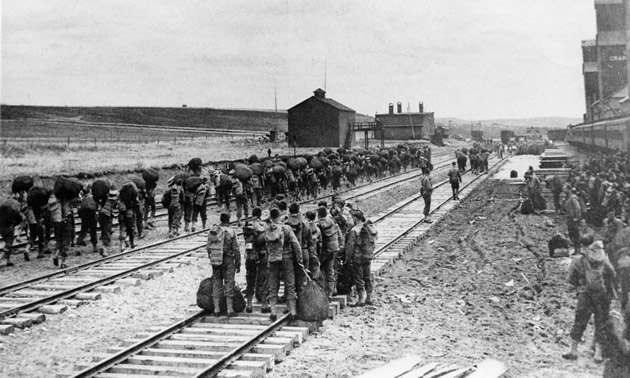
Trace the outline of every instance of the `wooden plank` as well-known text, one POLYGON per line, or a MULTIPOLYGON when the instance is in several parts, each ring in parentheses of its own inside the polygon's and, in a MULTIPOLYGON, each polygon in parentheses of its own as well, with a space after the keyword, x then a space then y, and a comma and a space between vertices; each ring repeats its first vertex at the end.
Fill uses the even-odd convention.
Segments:
POLYGON ((400 375, 408 372, 421 362, 422 357, 418 356, 409 356, 392 361, 380 367, 371 370, 357 377, 358 378, 394 378, 400 375))
POLYGON ((410 371, 399 377, 397 378, 420 378, 424 376, 426 374, 434 370, 439 364, 434 362, 435 363, 430 363, 423 366, 417 369, 410 371))
POLYGON ((466 378, 495 378, 502 377, 508 370, 508 366, 504 362, 494 359, 487 359, 479 363, 476 368, 474 372, 466 378))

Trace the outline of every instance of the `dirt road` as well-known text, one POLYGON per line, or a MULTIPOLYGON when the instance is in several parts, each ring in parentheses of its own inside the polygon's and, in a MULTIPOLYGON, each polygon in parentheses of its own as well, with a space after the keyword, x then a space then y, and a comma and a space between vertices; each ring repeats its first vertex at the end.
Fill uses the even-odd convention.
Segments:
POLYGON ((510 212, 518 202, 519 187, 506 185, 492 179, 484 184, 441 222, 434 227, 420 245, 394 264, 376 283, 377 305, 346 310, 345 314, 328 323, 322 333, 295 351, 287 362, 279 365, 270 377, 339 376, 353 376, 395 358, 412 354, 424 356, 427 362, 451 362, 464 366, 492 356, 510 363, 510 377, 600 377, 604 366, 594 364, 587 350, 592 338, 592 326, 586 332, 587 343, 581 346, 579 360, 571 363, 562 359, 561 354, 567 350, 570 341, 568 336, 574 315, 575 295, 569 288, 566 279, 570 258, 552 259, 548 257, 547 241, 556 231, 567 231, 562 217, 551 215, 523 215, 510 212))

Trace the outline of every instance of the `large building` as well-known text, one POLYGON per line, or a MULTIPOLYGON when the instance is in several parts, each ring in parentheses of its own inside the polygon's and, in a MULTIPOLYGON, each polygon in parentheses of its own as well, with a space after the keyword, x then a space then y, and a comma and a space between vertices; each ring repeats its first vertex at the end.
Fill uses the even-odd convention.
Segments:
POLYGON ((355 122, 355 111, 336 101, 326 97, 326 92, 321 89, 316 89, 313 96, 292 107, 288 111, 288 132, 287 137, 290 145, 301 147, 337 147, 350 144, 353 138, 352 128, 355 122))
POLYGON ((630 13, 629 0, 595 0, 597 34, 595 40, 582 41, 584 85, 585 89, 586 112, 584 116, 585 123, 618 116, 630 111, 630 104, 627 97, 627 87, 630 68, 627 57, 628 45, 627 41, 630 36, 630 13))
POLYGON ((418 113, 409 111, 403 113, 400 101, 397 105, 397 113, 394 112, 394 105, 389 103, 389 112, 386 114, 377 114, 375 117, 377 122, 383 127, 384 139, 389 140, 402 140, 429 139, 435 132, 434 112, 424 112, 423 103, 419 103, 418 113))

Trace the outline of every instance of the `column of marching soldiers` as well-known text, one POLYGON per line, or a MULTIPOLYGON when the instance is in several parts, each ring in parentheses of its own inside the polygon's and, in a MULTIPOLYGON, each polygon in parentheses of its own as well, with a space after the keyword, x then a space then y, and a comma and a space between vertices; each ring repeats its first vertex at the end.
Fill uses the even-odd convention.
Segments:
MULTIPOLYGON (((4 251, 7 266, 14 266, 11 260, 17 227, 26 233, 27 243, 23 258, 29 262, 31 250, 37 248, 37 259, 52 255, 53 265, 66 269, 71 247, 86 245, 85 239, 88 235, 94 253, 106 256, 115 249, 135 248, 138 239, 142 239, 147 231, 154 227, 156 207, 155 192, 160 177, 156 170, 146 169, 139 175, 132 176, 117 190, 108 178, 99 178, 85 186, 75 178, 59 176, 51 189, 29 176, 17 176, 12 183, 13 198, 0 198, 0 235, 5 242, 4 251), (112 239, 113 221, 117 216, 119 223, 118 244, 112 239), (77 236, 75 226, 75 211, 81 220, 81 229, 77 236), (55 247, 49 248, 54 234, 55 247), (100 239, 97 234, 97 226, 100 227, 100 239)), ((249 215, 249 209, 255 206, 269 206, 272 200, 286 196, 288 201, 298 201, 304 198, 315 198, 330 187, 335 193, 340 189, 342 180, 346 180, 348 187, 356 186, 358 180, 370 181, 411 168, 431 167, 431 149, 427 146, 421 148, 400 145, 396 148, 372 150, 358 148, 351 150, 341 148, 336 151, 325 149, 315 156, 311 155, 281 159, 278 155, 260 159, 254 154, 241 163, 232 162, 202 178, 202 161, 198 158, 190 159, 188 170, 168 179, 168 188, 162 196, 162 204, 168 211, 168 237, 178 237, 182 218, 184 218, 184 232, 195 231, 199 217, 205 230, 207 219, 206 209, 212 187, 215 191, 217 201, 229 210, 231 199, 234 199, 239 226, 241 220, 249 215)))

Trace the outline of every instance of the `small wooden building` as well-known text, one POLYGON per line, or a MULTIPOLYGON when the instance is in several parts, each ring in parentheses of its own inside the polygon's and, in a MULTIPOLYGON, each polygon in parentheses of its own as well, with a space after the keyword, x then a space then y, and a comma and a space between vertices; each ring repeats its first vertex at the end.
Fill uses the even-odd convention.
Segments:
POLYGON ((419 112, 402 112, 402 104, 399 102, 397 106, 398 113, 394 113, 393 103, 389 105, 389 114, 378 114, 375 116, 377 121, 383 125, 384 133, 384 139, 389 140, 403 140, 426 139, 430 139, 435 132, 434 112, 424 112, 423 104, 419 102, 419 112))
POLYGON ((326 92, 319 87, 311 97, 294 106, 288 110, 288 141, 291 146, 295 145, 299 147, 338 147, 350 143, 353 137, 352 128, 355 121, 355 111, 336 101, 326 97, 326 92))

